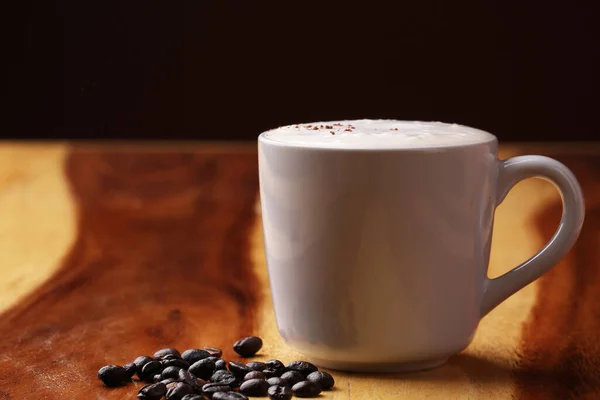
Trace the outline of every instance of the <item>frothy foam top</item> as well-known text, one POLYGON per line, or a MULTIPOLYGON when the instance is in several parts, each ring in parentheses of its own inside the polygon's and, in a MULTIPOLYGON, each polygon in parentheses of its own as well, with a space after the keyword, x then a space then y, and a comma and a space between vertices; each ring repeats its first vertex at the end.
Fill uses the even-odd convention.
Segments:
POLYGON ((492 141, 496 138, 487 132, 461 125, 436 122, 404 121, 389 120, 366 120, 320 122, 308 124, 283 126, 266 132, 262 134, 264 140, 282 144, 302 147, 364 149, 407 148, 424 148, 454 146, 482 143, 492 141))

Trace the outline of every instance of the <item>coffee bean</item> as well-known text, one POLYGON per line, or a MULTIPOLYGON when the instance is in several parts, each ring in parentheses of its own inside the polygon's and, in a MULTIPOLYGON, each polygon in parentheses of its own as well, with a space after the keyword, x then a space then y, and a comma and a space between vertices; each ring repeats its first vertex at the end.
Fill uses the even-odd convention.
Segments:
POLYGON ((153 376, 153 382, 156 383, 160 382, 162 379, 161 374, 157 374, 153 376))
POLYGON ((319 385, 322 390, 329 390, 334 386, 335 382, 333 377, 328 373, 324 371, 317 371, 308 375, 307 380, 315 383, 319 385))
POLYGON ((159 359, 155 359, 158 361, 168 360, 177 359, 181 359, 181 358, 174 354, 169 354, 165 355, 159 359))
POLYGON ((321 389, 318 384, 314 383, 310 381, 303 381, 296 383, 293 387, 292 385, 292 390, 293 394, 297 397, 302 397, 306 398, 313 397, 317 397, 321 393, 321 389))
POLYGON ((277 369, 266 368, 266 369, 262 371, 266 378, 279 377, 285 372, 286 372, 285 369, 275 370, 277 369))
POLYGON ((253 370, 258 371, 262 371, 267 368, 267 366, 266 364, 262 362, 254 361, 255 362, 250 362, 246 364, 247 366, 253 370))
POLYGON ((307 376, 311 373, 317 371, 318 369, 316 366, 308 362, 304 361, 294 361, 286 365, 287 370, 293 370, 297 371, 301 373, 306 377, 307 376))
POLYGON ((267 391, 269 387, 269 385, 265 380, 261 379, 251 379, 242 383, 240 387, 240 392, 247 396, 254 397, 262 397, 267 395, 267 391))
POLYGON ((229 392, 218 392, 213 395, 212 399, 215 400, 248 400, 248 397, 238 392, 231 391, 229 392))
POLYGON ((233 373, 229 371, 225 370, 217 370, 210 378, 211 383, 220 383, 228 385, 233 388, 238 387, 237 379, 233 373))
POLYGON ((215 371, 215 364, 212 360, 208 358, 204 358, 196 362, 190 366, 188 370, 192 373, 197 377, 203 379, 208 380, 215 371))
POLYGON ((139 378, 141 379, 141 373, 143 366, 149 362, 153 361, 152 357, 146 356, 138 356, 133 362, 136 366, 136 372, 139 378))
POLYGON ((203 350, 207 352, 212 356, 219 358, 222 357, 222 353, 223 354, 221 349, 213 347, 204 347, 200 350, 203 350))
POLYGON ((202 392, 210 398, 216 393, 219 392, 227 392, 231 391, 231 387, 228 384, 215 382, 216 383, 211 383, 205 384, 202 388, 202 392))
POLYGON ((166 400, 180 400, 186 395, 190 394, 194 394, 192 387, 184 383, 178 383, 168 390, 166 394, 166 400))
POLYGON ((169 390, 177 386, 179 383, 178 381, 174 381, 172 382, 167 384, 166 387, 167 385, 167 390, 169 390))
POLYGON ((145 381, 148 382, 152 382, 153 380, 154 375, 159 374, 162 372, 163 368, 159 361, 152 361, 145 364, 142 369, 140 378, 145 381))
POLYGON ((167 392, 167 386, 163 383, 157 383, 155 384, 147 385, 143 387, 138 391, 137 398, 141 400, 160 400, 167 392))
POLYGON ((278 385, 274 385, 270 387, 269 388, 267 392, 270 400, 291 400, 292 396, 292 390, 287 386, 278 385))
POLYGON ((279 377, 272 377, 267 380, 270 386, 274 386, 276 385, 283 386, 287 386, 291 387, 291 385, 286 381, 279 377))
POLYGON ((243 379, 244 381, 252 379, 260 379, 265 380, 265 376, 262 372, 258 371, 251 371, 245 375, 243 379))
POLYGON ((173 356, 177 358, 181 358, 181 354, 176 349, 172 348, 165 348, 157 351, 153 354, 154 359, 162 359, 167 356, 173 356))
POLYGON ((223 370, 227 369, 227 365, 226 361, 221 359, 217 357, 212 356, 207 358, 215 363, 215 371, 218 370, 223 370))
POLYGON ((170 378, 163 380, 159 381, 159 382, 164 384, 167 385, 174 383, 175 383, 179 382, 177 380, 172 378, 170 378))
POLYGON ((137 366, 133 363, 128 363, 123 366, 124 369, 126 370, 129 377, 130 378, 132 378, 134 374, 135 374, 137 370, 137 366))
POLYGON ((180 400, 204 400, 204 398, 202 395, 196 394, 187 394, 180 400))
POLYGON ((305 378, 303 374, 297 371, 293 370, 289 371, 288 371, 281 375, 281 379, 282 379, 288 382, 290 387, 296 384, 297 383, 305 380, 305 378))
POLYGON ((181 369, 179 372, 178 381, 185 383, 192 387, 196 393, 201 393, 202 387, 206 383, 203 379, 197 378, 192 372, 181 369))
POLYGON ((254 336, 250 336, 239 340, 235 343, 233 347, 234 351, 243 357, 250 357, 254 355, 261 349, 263 344, 262 339, 254 336))
POLYGON ((123 367, 115 365, 108 365, 103 367, 99 370, 97 375, 99 380, 100 378, 106 387, 112 387, 119 386, 130 380, 129 373, 123 367))
POLYGON ((184 360, 190 364, 190 365, 196 363, 196 362, 211 356, 211 354, 204 350, 198 349, 188 349, 183 352, 181 356, 183 360, 184 360))
POLYGON ((220 370, 226 370, 227 368, 227 364, 225 360, 220 359, 216 361, 215 362, 215 371, 220 370))
POLYGON ((180 368, 175 366, 171 366, 166 368, 161 372, 160 376, 161 380, 167 379, 169 378, 178 379, 179 375, 179 371, 183 369, 180 368))
POLYGON ((189 363, 182 359, 178 358, 165 358, 167 359, 162 359, 160 362, 164 369, 165 368, 172 366, 174 366, 178 367, 182 369, 188 369, 190 365, 189 363))
POLYGON ((237 362, 229 362, 229 371, 231 371, 237 378, 242 379, 247 373, 252 372, 252 369, 245 365, 245 364, 237 362))
POLYGON ((274 359, 264 362, 267 368, 280 369, 284 369, 285 367, 283 363, 280 360, 274 359))
POLYGON ((286 373, 286 369, 282 362, 278 360, 270 360, 265 363, 266 364, 266 368, 262 371, 265 375, 267 378, 276 377, 280 377, 285 371, 286 373))

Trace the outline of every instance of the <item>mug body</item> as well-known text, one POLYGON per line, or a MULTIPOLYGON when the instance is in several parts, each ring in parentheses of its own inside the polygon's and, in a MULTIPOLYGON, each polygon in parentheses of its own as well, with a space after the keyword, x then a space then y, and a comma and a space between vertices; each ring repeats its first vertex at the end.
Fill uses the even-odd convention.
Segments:
POLYGON ((260 194, 266 255, 277 326, 285 341, 320 366, 353 371, 397 371, 422 369, 437 366, 470 343, 481 316, 481 303, 489 258, 498 174, 497 139, 482 143, 431 148, 387 149, 337 149, 288 145, 270 140, 261 135, 259 139, 260 194))

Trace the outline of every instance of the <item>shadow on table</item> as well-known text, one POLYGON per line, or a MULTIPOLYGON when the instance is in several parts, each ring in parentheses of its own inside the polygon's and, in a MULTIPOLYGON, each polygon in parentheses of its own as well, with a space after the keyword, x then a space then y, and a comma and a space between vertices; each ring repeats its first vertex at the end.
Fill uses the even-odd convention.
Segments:
POLYGON ((494 361, 466 353, 456 355, 450 358, 447 363, 439 367, 430 370, 412 373, 377 373, 373 374, 353 373, 346 374, 355 380, 370 379, 376 378, 378 381, 387 380, 398 380, 418 382, 437 382, 441 383, 452 382, 467 381, 473 384, 480 384, 492 383, 495 385, 513 381, 515 371, 510 368, 509 361, 505 360, 494 361))

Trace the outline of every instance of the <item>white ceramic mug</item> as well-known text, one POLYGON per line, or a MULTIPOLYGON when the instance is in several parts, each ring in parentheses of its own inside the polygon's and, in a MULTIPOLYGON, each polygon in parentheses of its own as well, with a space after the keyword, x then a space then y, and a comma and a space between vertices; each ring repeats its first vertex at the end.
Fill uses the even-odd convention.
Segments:
POLYGON ((267 262, 278 329, 285 341, 316 364, 328 368, 356 371, 410 371, 431 368, 442 364, 451 356, 467 347, 481 318, 504 300, 546 272, 568 252, 578 237, 584 218, 584 203, 580 187, 573 174, 558 161, 542 156, 521 156, 502 161, 497 158, 497 141, 495 137, 483 142, 418 148, 332 148, 286 144, 271 140, 263 133, 258 139, 261 204, 267 262), (503 276, 493 279, 487 277, 494 211, 517 182, 529 177, 541 177, 555 184, 563 198, 563 215, 556 234, 541 251, 503 276))

